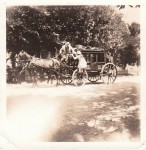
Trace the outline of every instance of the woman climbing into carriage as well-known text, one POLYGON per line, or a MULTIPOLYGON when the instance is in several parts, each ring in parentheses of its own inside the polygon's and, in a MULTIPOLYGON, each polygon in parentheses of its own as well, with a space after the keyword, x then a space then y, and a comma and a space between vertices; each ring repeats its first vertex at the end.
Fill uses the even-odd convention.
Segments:
POLYGON ((75 57, 73 54, 72 56, 75 60, 78 59, 78 65, 79 73, 83 72, 87 67, 87 63, 84 57, 81 52, 81 51, 78 50, 75 57))
POLYGON ((85 84, 87 79, 88 79, 88 75, 86 70, 87 66, 87 63, 84 57, 81 52, 81 51, 78 50, 76 54, 76 55, 75 57, 72 53, 72 56, 74 60, 78 60, 78 65, 76 71, 75 69, 72 75, 72 80, 75 85, 80 85, 85 84))

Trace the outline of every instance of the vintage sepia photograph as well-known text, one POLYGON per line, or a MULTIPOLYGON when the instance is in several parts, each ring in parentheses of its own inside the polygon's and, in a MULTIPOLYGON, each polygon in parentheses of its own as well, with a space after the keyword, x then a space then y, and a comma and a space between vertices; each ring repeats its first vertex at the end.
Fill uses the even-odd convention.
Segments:
POLYGON ((82 5, 20 5, 6 6, 6 93, 7 121, 6 125, 7 129, 7 135, 16 142, 71 142, 141 142, 141 91, 140 81, 141 69, 141 34, 140 13, 141 5, 82 5))

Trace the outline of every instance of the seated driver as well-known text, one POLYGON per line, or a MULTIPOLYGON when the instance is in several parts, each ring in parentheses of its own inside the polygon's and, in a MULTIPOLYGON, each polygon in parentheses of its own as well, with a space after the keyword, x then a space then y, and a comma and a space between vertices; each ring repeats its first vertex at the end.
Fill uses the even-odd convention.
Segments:
POLYGON ((75 54, 75 53, 74 49, 69 42, 66 42, 66 44, 62 46, 59 52, 59 53, 61 56, 61 61, 65 61, 66 62, 71 54, 75 54))

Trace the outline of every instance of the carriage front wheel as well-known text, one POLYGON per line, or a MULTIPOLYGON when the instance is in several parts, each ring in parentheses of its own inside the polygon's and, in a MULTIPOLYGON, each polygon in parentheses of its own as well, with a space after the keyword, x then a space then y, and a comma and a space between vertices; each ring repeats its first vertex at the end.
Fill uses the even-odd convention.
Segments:
POLYGON ((77 85, 84 85, 88 80, 88 75, 86 70, 82 71, 84 72, 79 72, 79 69, 77 69, 73 72, 72 77, 72 81, 75 85, 79 86, 77 85))
POLYGON ((104 83, 108 84, 112 83, 116 80, 117 76, 117 70, 116 66, 112 63, 108 63, 106 64, 102 67, 102 69, 100 75, 101 75, 101 79, 102 79, 104 83))
POLYGON ((72 82, 72 78, 73 70, 69 68, 63 68, 61 71, 61 82, 64 84, 70 84, 72 82))

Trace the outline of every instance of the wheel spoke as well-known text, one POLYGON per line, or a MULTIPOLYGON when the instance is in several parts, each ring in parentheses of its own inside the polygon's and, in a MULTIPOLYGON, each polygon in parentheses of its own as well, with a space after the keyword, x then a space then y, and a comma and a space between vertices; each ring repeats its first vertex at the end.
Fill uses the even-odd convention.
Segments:
POLYGON ((89 72, 88 76, 88 80, 91 82, 95 82, 99 80, 99 76, 97 71, 95 72, 89 72))

